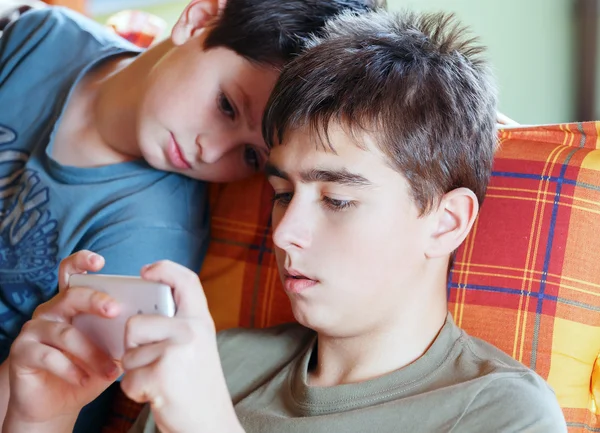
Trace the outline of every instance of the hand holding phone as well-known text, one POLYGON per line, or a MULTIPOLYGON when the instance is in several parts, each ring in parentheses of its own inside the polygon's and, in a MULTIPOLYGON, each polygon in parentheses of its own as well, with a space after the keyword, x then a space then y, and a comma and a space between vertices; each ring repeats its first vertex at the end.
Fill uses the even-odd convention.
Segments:
POLYGON ((142 279, 138 277, 94 274, 72 274, 69 279, 69 287, 87 287, 107 294, 121 305, 121 311, 119 315, 113 318, 104 318, 90 314, 81 314, 73 318, 73 326, 78 329, 100 348, 110 355, 114 360, 121 360, 125 350, 125 326, 130 317, 137 314, 156 314, 171 317, 175 315, 175 306, 171 288, 167 285, 142 279))

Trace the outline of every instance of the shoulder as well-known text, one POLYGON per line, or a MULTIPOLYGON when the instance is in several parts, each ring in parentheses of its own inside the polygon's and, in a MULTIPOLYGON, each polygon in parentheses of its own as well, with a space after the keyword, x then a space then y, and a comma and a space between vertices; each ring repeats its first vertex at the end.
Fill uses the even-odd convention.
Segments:
POLYGON ((39 9, 31 10, 22 15, 7 28, 6 33, 7 39, 16 39, 14 38, 29 39, 33 37, 37 42, 44 36, 59 34, 64 35, 83 31, 87 28, 93 28, 100 25, 88 18, 62 7, 47 7, 39 9))
POLYGON ((9 28, 18 28, 19 30, 23 30, 27 29, 31 31, 35 29, 37 25, 44 25, 50 27, 57 25, 61 25, 61 23, 68 19, 71 14, 68 9, 60 7, 44 7, 37 9, 32 9, 20 15, 18 19, 14 21, 10 24, 9 28))
POLYGON ((466 380, 477 380, 476 392, 472 394, 470 403, 457 426, 459 431, 470 431, 476 429, 501 432, 526 431, 545 433, 566 432, 565 420, 555 394, 547 382, 535 372, 494 346, 480 339, 470 336, 463 331, 461 338, 463 349, 458 364, 466 380), (498 417, 497 413, 503 413, 503 417, 498 417))
POLYGON ((461 357, 464 365, 470 364, 477 365, 478 371, 482 374, 491 373, 500 371, 507 372, 521 373, 533 371, 495 346, 479 338, 472 336, 460 328, 460 336, 459 341, 462 348, 462 353, 461 357))
POLYGON ((59 8, 50 7, 37 10, 30 10, 8 25, 0 40, 0 68, 5 69, 13 59, 15 63, 28 54, 32 52, 37 52, 49 45, 56 39, 54 35, 61 33, 64 26, 62 10, 59 8))
POLYGON ((11 69, 16 67, 24 57, 31 58, 43 58, 43 65, 51 69, 51 65, 56 64, 64 68, 65 64, 74 64, 78 65, 118 51, 132 51, 137 52, 141 50, 115 34, 111 30, 89 18, 63 7, 48 7, 26 12, 18 19, 9 25, 0 39, 0 69, 11 69))
POLYGON ((31 34, 36 33, 42 34, 46 33, 59 34, 66 36, 87 36, 99 42, 120 44, 134 47, 134 46, 118 36, 108 28, 90 18, 64 7, 54 6, 39 9, 31 10, 25 13, 17 20, 10 25, 15 28, 12 31, 10 27, 7 31, 23 32, 31 34))
POLYGON ((528 431, 534 433, 567 433, 567 428, 563 413, 554 393, 548 384, 537 374, 530 370, 529 371, 495 374, 489 376, 485 384, 477 394, 473 396, 471 403, 456 426, 458 431, 470 431, 478 428, 482 431, 508 432, 521 431, 528 431))

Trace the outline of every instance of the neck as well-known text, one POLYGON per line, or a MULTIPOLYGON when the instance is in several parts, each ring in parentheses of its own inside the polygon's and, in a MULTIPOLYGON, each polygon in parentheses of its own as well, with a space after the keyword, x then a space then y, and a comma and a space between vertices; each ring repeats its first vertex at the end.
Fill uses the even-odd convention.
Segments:
POLYGON ((360 382, 376 378, 411 364, 424 354, 436 338, 444 324, 448 313, 445 292, 445 283, 430 292, 419 291, 415 302, 404 302, 397 308, 397 313, 392 321, 359 335, 348 337, 332 337, 319 333, 317 342, 317 363, 313 371, 309 373, 309 381, 311 386, 332 386, 360 382))

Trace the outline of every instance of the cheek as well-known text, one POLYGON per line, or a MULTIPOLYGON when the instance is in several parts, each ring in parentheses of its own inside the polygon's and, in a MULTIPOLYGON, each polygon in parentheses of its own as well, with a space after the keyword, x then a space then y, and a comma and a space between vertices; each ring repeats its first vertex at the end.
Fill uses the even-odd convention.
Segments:
POLYGON ((397 219, 397 221, 386 224, 382 224, 377 243, 378 252, 376 261, 373 265, 380 283, 385 287, 389 286, 410 285, 412 281, 416 281, 423 268, 425 257, 423 252, 424 238, 423 226, 418 221, 397 219))
POLYGON ((153 120, 171 127, 181 129, 182 125, 189 133, 204 134, 209 124, 214 129, 215 125, 218 125, 221 119, 217 117, 217 111, 210 105, 210 101, 200 98, 196 98, 184 92, 179 96, 175 93, 167 95, 161 94, 149 95, 141 109, 141 114, 153 120))
POLYGON ((322 271, 331 278, 346 291, 361 290, 377 262, 377 257, 381 253, 380 249, 379 234, 370 227, 364 219, 357 216, 351 217, 343 216, 331 219, 323 218, 313 236, 313 243, 311 249, 311 262, 318 266, 323 266, 322 271))
POLYGON ((386 272, 387 268, 384 264, 389 256, 390 234, 380 230, 376 227, 363 227, 358 227, 349 234, 343 238, 343 241, 338 246, 338 254, 342 257, 347 256, 349 262, 344 268, 347 273, 346 279, 356 282, 363 286, 372 282, 382 276, 382 272, 386 272))
POLYGON ((414 270, 418 269, 419 261, 419 246, 421 242, 421 227, 410 220, 403 219, 401 215, 381 211, 376 213, 374 218, 359 218, 351 224, 334 224, 318 236, 324 247, 329 249, 328 256, 333 257, 338 257, 337 275, 345 280, 347 287, 351 286, 362 292, 370 286, 385 286, 397 284, 400 280, 409 279, 414 270))
POLYGON ((217 112, 216 103, 207 89, 197 85, 202 81, 196 78, 192 82, 186 73, 180 77, 167 72, 163 74, 158 69, 150 79, 142 102, 140 111, 143 116, 151 118, 160 123, 173 124, 177 125, 182 124, 212 124, 216 119, 217 112))
POLYGON ((144 116, 144 113, 139 113, 139 117, 137 121, 137 129, 136 133, 140 154, 148 164, 157 169, 161 170, 165 170, 165 157, 163 149, 168 145, 170 137, 166 128, 157 122, 150 121, 148 116, 144 116))

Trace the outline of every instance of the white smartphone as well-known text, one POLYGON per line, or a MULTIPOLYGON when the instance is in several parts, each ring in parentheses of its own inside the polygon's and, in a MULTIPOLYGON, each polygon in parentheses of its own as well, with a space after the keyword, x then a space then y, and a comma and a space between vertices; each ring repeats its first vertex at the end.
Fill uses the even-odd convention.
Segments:
POLYGON ((101 349, 117 360, 121 359, 125 350, 125 326, 128 319, 132 316, 138 314, 157 314, 173 318, 176 309, 171 289, 168 285, 144 280, 139 277, 95 274, 74 274, 69 277, 69 287, 86 287, 108 294, 121 305, 121 313, 116 317, 108 319, 90 314, 79 314, 73 318, 73 326, 82 332, 101 349))

